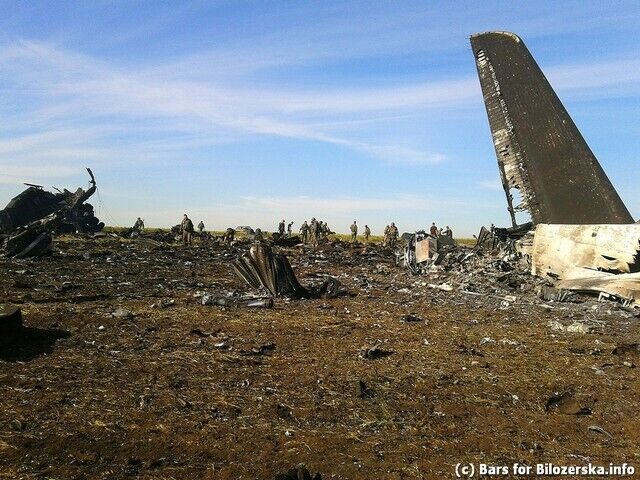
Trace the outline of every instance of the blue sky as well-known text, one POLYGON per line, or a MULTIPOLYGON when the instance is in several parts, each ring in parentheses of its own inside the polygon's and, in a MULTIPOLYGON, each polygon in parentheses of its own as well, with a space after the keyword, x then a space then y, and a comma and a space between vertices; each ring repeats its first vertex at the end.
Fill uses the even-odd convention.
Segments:
POLYGON ((640 141, 640 2, 435 2, 274 2, 260 1, 156 2, 95 2, 0 2, 0 205, 21 191, 23 181, 73 189, 88 182, 83 167, 91 166, 98 180, 100 195, 91 201, 107 224, 130 225, 140 215, 150 227, 176 225, 184 211, 213 229, 247 224, 272 230, 282 217, 299 222, 312 216, 325 218, 336 231, 346 231, 354 219, 378 232, 393 220, 403 232, 425 227, 433 221, 452 227, 457 235, 471 236, 484 223, 508 224, 506 203, 499 185, 497 166, 468 36, 479 31, 508 30, 520 35, 539 63, 634 216, 640 216, 637 164, 640 141))

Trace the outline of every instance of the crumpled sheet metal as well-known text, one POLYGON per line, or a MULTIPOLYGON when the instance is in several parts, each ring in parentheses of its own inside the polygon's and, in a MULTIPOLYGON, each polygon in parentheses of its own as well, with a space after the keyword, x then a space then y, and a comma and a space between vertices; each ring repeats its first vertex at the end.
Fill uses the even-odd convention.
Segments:
POLYGON ((471 42, 491 130, 500 173, 513 223, 516 224, 515 211, 528 211, 534 223, 573 224, 632 224, 633 219, 599 163, 522 40, 515 34, 508 32, 488 32, 471 35, 471 42), (513 205, 514 199, 512 193, 514 189, 519 191, 522 201, 521 205, 513 205))
POLYGON ((558 225, 538 224, 535 229, 532 254, 532 274, 544 277, 548 271, 562 277, 565 271, 578 267, 594 270, 614 271, 620 273, 630 273, 636 264, 638 252, 640 248, 640 224, 620 225, 558 225))
POLYGON ((532 274, 542 277, 558 278, 557 288, 579 291, 604 292, 635 301, 640 299, 640 264, 638 256, 640 248, 640 224, 620 225, 556 225, 538 224, 535 229, 531 256, 532 274))
POLYGON ((255 242, 248 251, 236 259, 233 264, 234 271, 253 288, 267 290, 273 297, 284 296, 299 298, 334 298, 346 294, 339 281, 331 277, 327 277, 319 287, 306 288, 300 284, 286 256, 282 254, 273 253, 272 249, 267 245, 260 242, 255 242))
POLYGON ((311 297, 310 292, 299 283, 286 256, 279 254, 274 254, 269 246, 256 242, 247 252, 234 261, 233 265, 234 271, 251 286, 257 289, 264 288, 273 296, 311 297))

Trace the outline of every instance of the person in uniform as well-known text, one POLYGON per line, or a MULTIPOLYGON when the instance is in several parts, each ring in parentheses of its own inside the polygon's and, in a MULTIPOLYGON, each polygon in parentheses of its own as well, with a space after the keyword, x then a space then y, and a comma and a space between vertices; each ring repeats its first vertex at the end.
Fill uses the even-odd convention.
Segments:
POLYGON ((369 229, 368 225, 365 225, 364 233, 364 237, 365 243, 369 244, 368 243, 371 232, 370 227, 369 229))
POLYGON ((292 221, 288 223, 287 228, 287 235, 288 237, 292 237, 292 227, 294 223, 293 221, 292 221))
POLYGON ((285 232, 285 221, 284 219, 279 223, 278 228, 278 233, 279 233, 281 237, 283 237, 285 232))
POLYGON ((355 243, 357 239, 357 235, 358 229, 355 219, 351 226, 350 225, 351 237, 351 243, 355 243))
POLYGON ((433 222, 431 227, 430 228, 430 235, 434 237, 437 237, 438 233, 438 229, 435 223, 436 222, 433 222))
POLYGON ((310 242, 315 248, 318 244, 318 231, 319 227, 318 223, 315 218, 316 217, 312 217, 309 228, 310 234, 310 242))
POLYGON ((234 229, 229 227, 230 228, 227 228, 223 238, 224 243, 230 243, 234 241, 235 235, 235 231, 234 229))
POLYGON ((398 230, 394 222, 392 222, 389 228, 389 243, 390 247, 395 248, 396 244, 397 244, 398 234, 398 230))
POLYGON ((205 228, 205 224, 202 222, 204 221, 200 221, 197 228, 198 228, 199 233, 202 234, 205 228))
POLYGON ((133 226, 133 232, 135 232, 139 234, 143 233, 144 229, 144 222, 139 216, 133 226))
POLYGON ((309 226, 306 220, 305 220, 301 226, 299 231, 301 235, 303 243, 307 243, 308 239, 309 231, 309 226))
POLYGON ((388 225, 386 225, 383 234, 383 245, 385 248, 388 244, 389 238, 390 226, 388 225))
POLYGON ((449 237, 453 237, 452 231, 450 227, 449 228, 448 224, 443 232, 444 235, 449 237))
POLYGON ((181 223, 181 229, 183 244, 186 245, 192 245, 192 235, 194 232, 194 227, 193 223, 185 213, 183 219, 181 223))

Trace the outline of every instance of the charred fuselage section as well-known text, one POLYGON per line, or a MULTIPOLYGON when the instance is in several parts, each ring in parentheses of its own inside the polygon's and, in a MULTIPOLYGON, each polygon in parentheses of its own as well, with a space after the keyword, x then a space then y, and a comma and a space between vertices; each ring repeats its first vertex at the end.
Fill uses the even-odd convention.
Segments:
POLYGON ((100 231, 104 228, 104 224, 95 216, 93 206, 85 202, 96 192, 96 184, 94 176, 91 170, 87 169, 90 176, 90 182, 91 186, 87 189, 79 188, 74 192, 65 189, 56 193, 45 191, 42 187, 31 185, 24 191, 9 202, 5 209, 0 210, 0 244, 4 255, 18 258, 41 255, 50 251, 52 234, 59 233, 94 233, 100 231))
POLYGON ((594 155, 522 40, 511 32, 487 32, 471 36, 471 42, 490 125, 501 177, 513 225, 517 225, 516 212, 528 211, 533 223, 572 224, 629 224, 635 222, 594 155), (522 201, 514 206, 514 197, 522 201))

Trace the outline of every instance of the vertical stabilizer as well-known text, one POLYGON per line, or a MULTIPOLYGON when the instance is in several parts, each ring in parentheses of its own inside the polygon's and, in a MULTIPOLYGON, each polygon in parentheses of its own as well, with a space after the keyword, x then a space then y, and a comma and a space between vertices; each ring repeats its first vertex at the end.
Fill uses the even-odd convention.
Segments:
POLYGON ((501 177, 505 191, 512 220, 515 226, 517 211, 528 211, 534 223, 573 224, 628 224, 634 221, 612 184, 532 56, 520 38, 514 34, 506 32, 489 32, 472 35, 471 42, 491 129, 501 177), (513 206, 514 190, 518 191, 522 203, 513 206))

